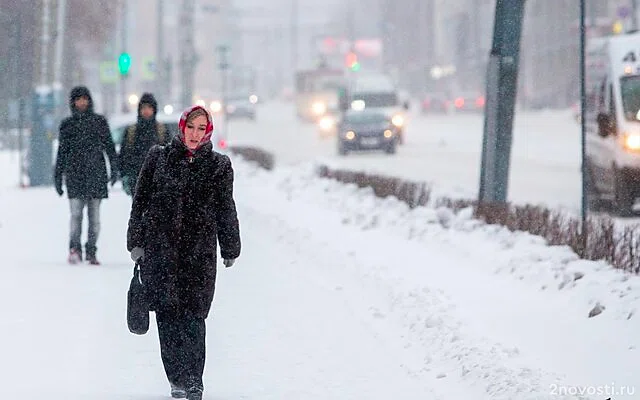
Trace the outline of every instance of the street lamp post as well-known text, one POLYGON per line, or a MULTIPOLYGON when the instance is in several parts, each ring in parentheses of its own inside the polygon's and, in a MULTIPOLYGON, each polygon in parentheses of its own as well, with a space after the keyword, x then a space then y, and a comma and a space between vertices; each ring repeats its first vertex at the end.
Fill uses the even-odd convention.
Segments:
POLYGON ((10 53, 13 58, 13 93, 14 99, 17 103, 16 127, 18 132, 18 141, 17 145, 18 149, 18 184, 20 187, 24 186, 23 178, 24 174, 24 134, 23 129, 24 125, 24 113, 25 105, 22 87, 23 80, 19 78, 22 65, 22 50, 21 46, 22 42, 22 13, 19 11, 17 16, 13 16, 0 12, 0 17, 6 20, 8 25, 14 27, 13 42, 10 53))
POLYGON ((525 0, 498 0, 496 4, 493 40, 487 68, 485 118, 481 162, 481 170, 479 194, 478 199, 480 203, 494 204, 502 207, 506 206, 508 190, 509 173, 513 120, 516 94, 519 59, 520 41, 525 0))
POLYGON ((227 119, 227 72, 229 68, 228 55, 229 47, 225 45, 219 45, 216 49, 219 55, 219 59, 218 68, 221 72, 222 86, 222 125, 221 129, 222 133, 226 136, 228 142, 229 134, 227 130, 229 125, 227 119))
POLYGON ((586 69, 585 58, 586 36, 586 9, 585 0, 580 0, 580 69, 581 113, 581 177, 582 181, 581 208, 581 227, 582 249, 585 250, 587 246, 587 206, 588 208, 587 197, 586 162, 585 163, 586 145, 586 120, 585 116, 586 104, 586 69))
POLYGON ((122 12, 121 19, 122 17, 121 46, 121 54, 119 59, 120 77, 120 100, 122 107, 122 112, 127 112, 129 109, 126 98, 127 88, 126 82, 129 74, 128 65, 130 65, 130 59, 127 52, 128 42, 128 13, 127 0, 122 1, 122 12), (127 66, 126 70, 122 68, 123 62, 127 59, 127 66))

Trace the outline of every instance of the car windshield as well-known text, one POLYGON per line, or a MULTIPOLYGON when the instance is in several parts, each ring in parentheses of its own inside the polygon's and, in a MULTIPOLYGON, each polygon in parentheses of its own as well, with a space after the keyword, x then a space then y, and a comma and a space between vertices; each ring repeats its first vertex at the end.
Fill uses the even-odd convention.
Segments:
POLYGON ((357 113, 346 114, 344 121, 349 124, 373 124, 384 123, 388 122, 388 118, 383 114, 378 113, 356 112, 357 113))
POLYGON ((398 105, 398 99, 396 93, 392 92, 365 92, 363 93, 354 93, 353 100, 360 100, 364 101, 366 107, 393 107, 398 105))
POLYGON ((635 121, 640 120, 640 76, 630 76, 621 78, 620 82, 621 88, 621 93, 623 109, 626 120, 635 121))

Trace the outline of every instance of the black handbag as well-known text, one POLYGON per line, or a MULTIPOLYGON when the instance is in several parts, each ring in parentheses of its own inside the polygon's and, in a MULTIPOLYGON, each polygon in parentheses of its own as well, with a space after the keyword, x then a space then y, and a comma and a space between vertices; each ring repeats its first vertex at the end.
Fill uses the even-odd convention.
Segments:
POLYGON ((138 335, 143 335, 148 332, 150 319, 150 310, 148 298, 145 287, 140 278, 140 267, 137 262, 134 267, 133 274, 130 284, 127 296, 127 324, 131 333, 138 335))

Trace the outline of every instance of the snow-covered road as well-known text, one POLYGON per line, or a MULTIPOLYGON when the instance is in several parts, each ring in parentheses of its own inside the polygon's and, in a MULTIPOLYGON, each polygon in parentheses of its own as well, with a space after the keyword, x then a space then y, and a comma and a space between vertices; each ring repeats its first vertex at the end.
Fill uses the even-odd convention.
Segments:
MULTIPOLYGON (((381 153, 360 153, 342 157, 337 155, 335 139, 319 139, 316 126, 296 120, 292 104, 277 102, 263 104, 259 109, 257 122, 232 121, 229 127, 230 142, 254 144, 273 152, 278 163, 284 165, 308 162, 325 162, 331 165, 376 172, 432 183, 442 192, 472 198, 476 196, 479 180, 482 136, 484 119, 480 114, 438 115, 422 115, 414 112, 409 119, 405 145, 399 147, 397 154, 392 156, 381 153)), ((581 190, 580 169, 580 128, 568 111, 518 111, 514 121, 514 133, 512 154, 509 199, 519 203, 539 203, 579 210, 581 190)))

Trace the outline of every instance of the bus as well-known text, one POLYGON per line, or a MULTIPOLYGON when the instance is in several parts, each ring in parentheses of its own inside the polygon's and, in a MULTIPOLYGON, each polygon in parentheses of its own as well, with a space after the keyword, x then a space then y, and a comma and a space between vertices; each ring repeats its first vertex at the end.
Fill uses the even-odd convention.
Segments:
POLYGON ((312 122, 318 122, 321 118, 338 110, 339 100, 339 92, 344 86, 344 72, 340 69, 329 69, 321 68, 317 69, 300 71, 296 73, 295 97, 296 111, 297 115, 300 119, 312 122))

